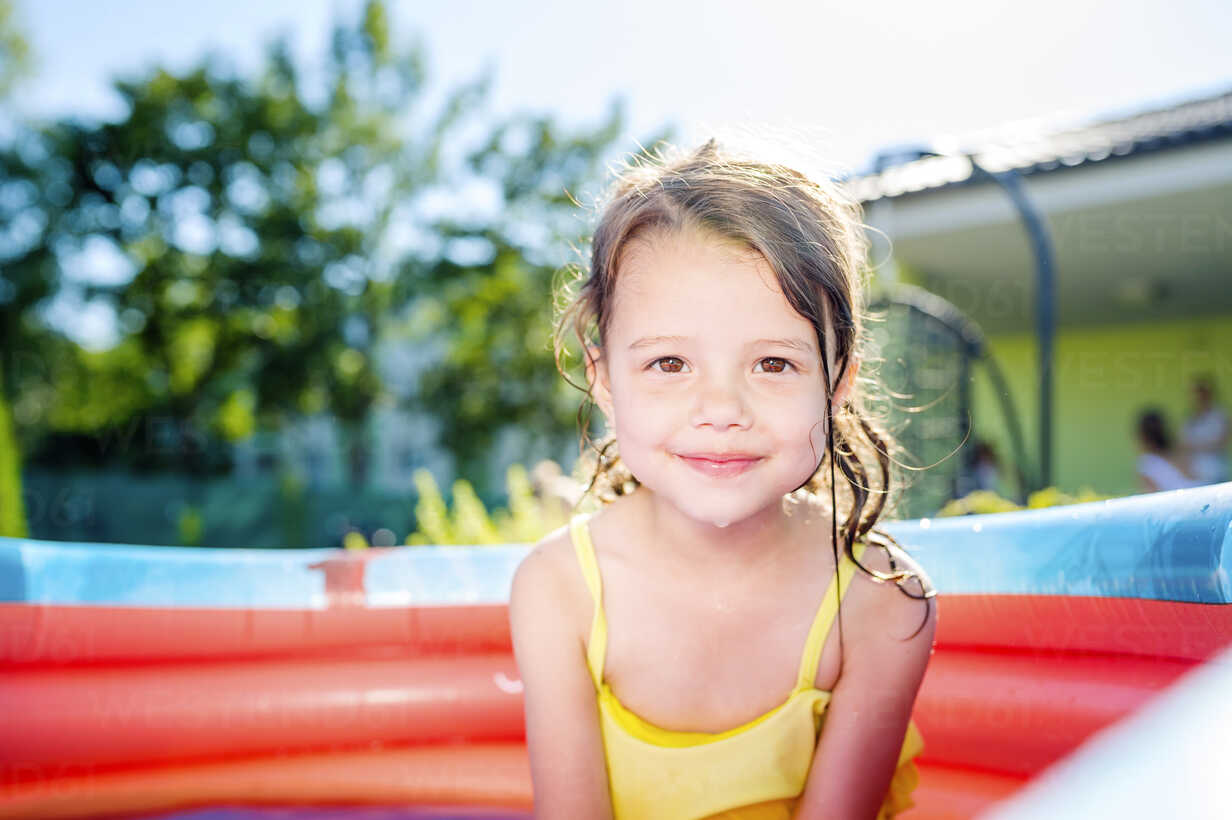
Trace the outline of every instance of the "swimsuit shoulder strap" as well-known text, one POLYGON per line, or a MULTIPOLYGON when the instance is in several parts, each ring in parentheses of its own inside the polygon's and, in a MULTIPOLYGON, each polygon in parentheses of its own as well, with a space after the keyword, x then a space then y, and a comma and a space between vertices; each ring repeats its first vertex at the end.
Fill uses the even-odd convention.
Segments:
MULTIPOLYGON (((831 580, 816 615, 807 638, 798 674, 797 688, 801 690, 814 688, 822 651, 839 607, 839 599, 844 597, 857 569, 845 552, 840 552, 839 572, 831 580), (836 583, 840 584, 837 597, 834 592, 836 583)), ((860 560, 866 545, 863 540, 852 546, 856 561, 860 560)))
POLYGON ((606 643, 606 624, 602 604, 602 584, 594 549, 589 533, 589 514, 578 514, 571 519, 570 526, 571 539, 584 577, 594 602, 591 630, 587 651, 587 663, 597 690, 601 685, 606 643))

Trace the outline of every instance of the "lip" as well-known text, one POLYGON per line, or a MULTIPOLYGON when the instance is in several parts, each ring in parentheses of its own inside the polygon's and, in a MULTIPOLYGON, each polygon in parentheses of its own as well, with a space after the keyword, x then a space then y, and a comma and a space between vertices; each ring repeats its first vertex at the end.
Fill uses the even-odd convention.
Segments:
POLYGON ((761 461, 762 457, 749 454, 678 454, 679 458, 696 471, 712 477, 730 477, 744 473, 761 461))

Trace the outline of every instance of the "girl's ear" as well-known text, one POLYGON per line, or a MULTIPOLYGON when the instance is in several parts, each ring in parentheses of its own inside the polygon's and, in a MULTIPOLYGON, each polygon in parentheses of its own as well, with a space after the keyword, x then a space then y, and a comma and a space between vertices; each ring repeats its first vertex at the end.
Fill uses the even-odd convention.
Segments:
POLYGON ((841 408, 849 398, 855 384, 862 360, 855 353, 850 357, 848 365, 833 395, 832 406, 836 408, 841 408))
POLYGON ((588 384, 591 388, 594 399, 607 420, 609 427, 614 428, 615 424, 615 416, 610 387, 610 383, 607 360, 601 348, 596 345, 586 345, 586 376, 588 384))

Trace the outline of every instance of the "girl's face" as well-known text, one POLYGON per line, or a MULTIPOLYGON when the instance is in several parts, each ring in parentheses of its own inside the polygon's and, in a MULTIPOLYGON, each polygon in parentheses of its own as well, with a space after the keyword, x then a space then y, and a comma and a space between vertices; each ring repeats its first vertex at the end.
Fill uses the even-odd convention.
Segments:
MULTIPOLYGON (((629 243, 621 262, 606 343, 590 376, 597 401, 615 432, 622 460, 645 488, 692 519, 720 526, 779 511, 783 497, 812 476, 826 450, 824 377, 816 333, 811 323, 791 309, 764 257, 711 236, 688 232, 629 243)), ((842 404, 859 366, 854 362, 835 394, 835 406, 842 404)), ((828 328, 831 378, 835 378, 833 334, 828 328)))

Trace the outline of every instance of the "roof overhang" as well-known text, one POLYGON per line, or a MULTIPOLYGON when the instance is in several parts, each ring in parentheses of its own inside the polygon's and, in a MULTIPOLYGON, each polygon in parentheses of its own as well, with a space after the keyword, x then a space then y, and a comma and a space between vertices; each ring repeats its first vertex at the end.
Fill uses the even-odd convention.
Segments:
MULTIPOLYGON (((1028 197, 1045 218, 1054 246, 1057 325, 1114 323, 1232 313, 1232 139, 1219 139, 1079 164, 1021 177, 1028 197)), ((1008 195, 994 182, 970 176, 970 159, 960 156, 920 161, 935 164, 926 172, 969 179, 966 183, 892 195, 865 202, 865 222, 888 237, 890 246, 874 237, 874 265, 891 255, 921 275, 920 284, 954 303, 990 333, 1024 331, 1035 326, 1035 264, 1025 229, 1008 195)))

